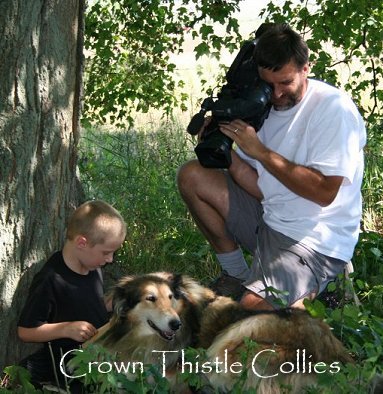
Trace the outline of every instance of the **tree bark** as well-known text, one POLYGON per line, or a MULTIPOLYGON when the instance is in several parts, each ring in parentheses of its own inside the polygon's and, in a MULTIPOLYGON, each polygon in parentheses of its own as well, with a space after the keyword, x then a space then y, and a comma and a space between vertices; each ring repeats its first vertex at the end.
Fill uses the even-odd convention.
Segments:
POLYGON ((81 190, 76 175, 82 67, 83 21, 84 9, 83 0, 0 0, 0 158, 0 371, 7 365, 14 364, 32 349, 17 339, 16 330, 18 317, 23 306, 32 277, 51 253, 62 247, 66 220, 71 210, 81 201, 81 190))

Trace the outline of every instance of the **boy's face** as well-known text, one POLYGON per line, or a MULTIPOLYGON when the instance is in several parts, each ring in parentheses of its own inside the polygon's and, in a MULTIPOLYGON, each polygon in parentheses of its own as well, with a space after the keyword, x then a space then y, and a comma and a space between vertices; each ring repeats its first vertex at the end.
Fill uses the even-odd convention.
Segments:
POLYGON ((100 244, 91 244, 86 238, 82 236, 82 241, 79 246, 80 246, 80 251, 79 262, 84 272, 91 271, 113 262, 113 258, 115 251, 120 248, 125 238, 121 236, 112 236, 105 241, 104 243, 100 244))

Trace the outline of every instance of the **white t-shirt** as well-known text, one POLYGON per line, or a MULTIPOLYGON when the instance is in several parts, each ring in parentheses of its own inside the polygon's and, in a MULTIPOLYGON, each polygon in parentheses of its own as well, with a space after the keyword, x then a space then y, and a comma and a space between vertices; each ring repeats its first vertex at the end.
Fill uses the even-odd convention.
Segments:
POLYGON ((315 203, 297 195, 288 189, 264 168, 261 163, 249 157, 237 148, 238 154, 258 171, 259 177, 258 184, 264 196, 262 203, 264 211, 264 220, 272 228, 302 243, 323 254, 346 261, 351 259, 358 238, 362 207, 360 190, 363 174, 363 148, 366 142, 366 135, 364 123, 355 105, 347 95, 339 90, 322 82, 310 79, 306 93, 301 102, 289 110, 283 111, 271 110, 268 118, 258 133, 260 139, 266 146, 294 163, 319 170, 324 175, 344 176, 344 180, 334 201, 328 207, 322 207, 315 203))

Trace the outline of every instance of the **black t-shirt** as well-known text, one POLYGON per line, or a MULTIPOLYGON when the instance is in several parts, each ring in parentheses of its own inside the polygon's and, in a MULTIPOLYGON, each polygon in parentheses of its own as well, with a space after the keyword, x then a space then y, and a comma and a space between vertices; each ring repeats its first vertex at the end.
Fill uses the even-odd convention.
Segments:
MULTIPOLYGON (((61 251, 54 253, 33 279, 25 305, 17 325, 28 328, 37 327, 45 323, 52 323, 72 321, 87 321, 97 328, 107 323, 108 316, 103 297, 103 283, 101 270, 90 271, 86 276, 73 272, 65 263, 61 251)), ((68 338, 51 341, 52 348, 57 364, 62 354, 79 347, 79 343, 68 338)), ((49 344, 45 344, 47 351, 49 344)))

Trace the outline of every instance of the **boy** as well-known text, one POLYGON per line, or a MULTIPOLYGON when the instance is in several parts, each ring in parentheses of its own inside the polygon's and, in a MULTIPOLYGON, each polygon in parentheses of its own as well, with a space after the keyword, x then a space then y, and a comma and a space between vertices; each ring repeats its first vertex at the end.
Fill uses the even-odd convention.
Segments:
POLYGON ((61 251, 55 252, 33 279, 27 299, 18 324, 18 335, 23 342, 37 342, 44 343, 44 347, 21 362, 21 364, 28 369, 32 376, 32 383, 49 382, 55 383, 54 365, 61 385, 65 378, 59 368, 61 356, 68 351, 78 347, 83 342, 95 335, 97 329, 108 322, 108 308, 104 301, 102 274, 100 268, 108 263, 112 263, 114 253, 122 244, 126 235, 126 225, 121 215, 110 205, 102 201, 89 201, 78 207, 69 219, 64 247, 61 251), (50 353, 49 341, 51 345, 54 361, 50 353))

